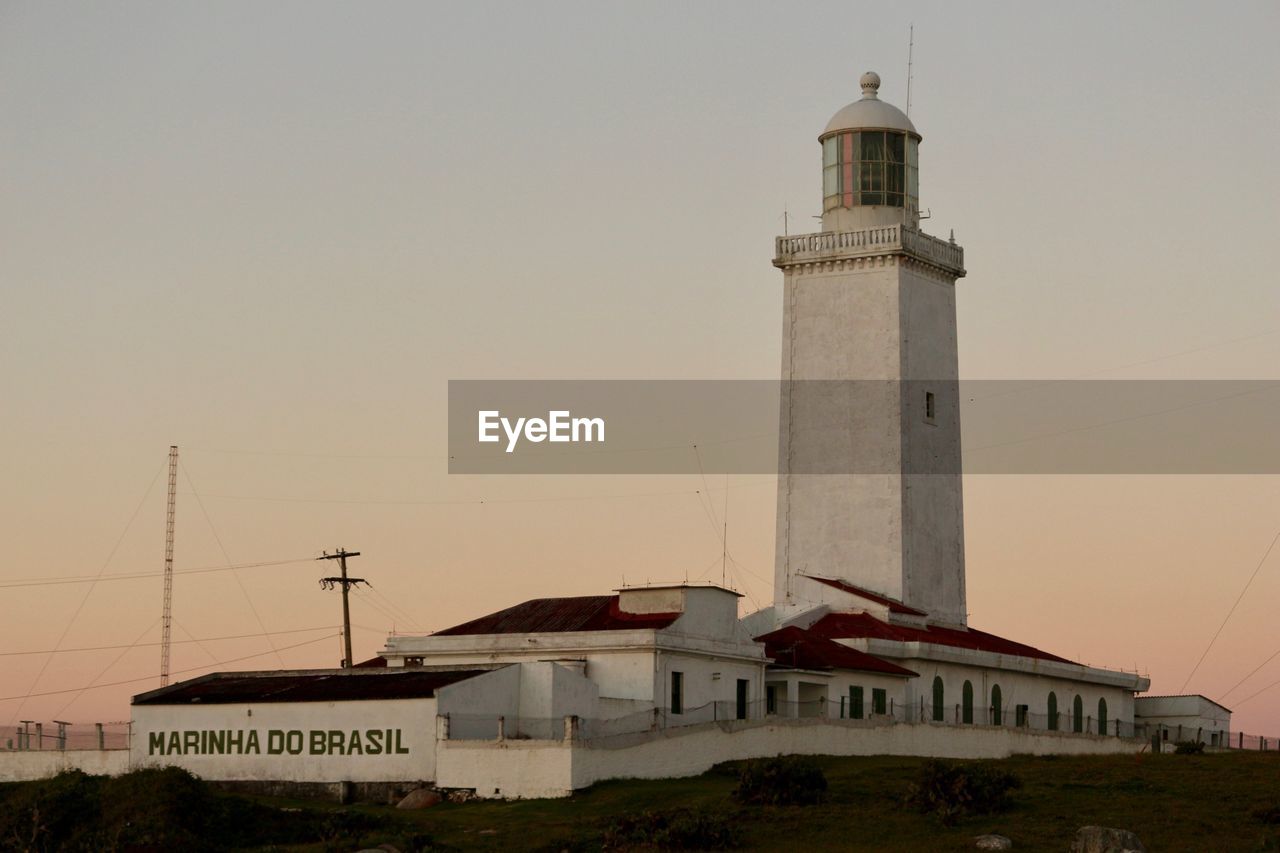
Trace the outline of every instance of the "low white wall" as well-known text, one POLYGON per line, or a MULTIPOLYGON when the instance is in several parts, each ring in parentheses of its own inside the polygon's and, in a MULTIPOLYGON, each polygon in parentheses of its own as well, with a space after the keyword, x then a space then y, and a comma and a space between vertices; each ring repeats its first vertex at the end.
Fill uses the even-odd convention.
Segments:
POLYGON ((44 750, 20 751, 0 751, 0 782, 31 781, 50 777, 64 771, 77 769, 92 775, 119 775, 129 770, 129 751, 125 749, 108 750, 70 750, 66 751, 44 750))
POLYGON ((701 774, 722 761, 778 755, 898 755, 964 759, 1003 758, 1015 754, 1090 754, 1137 753, 1145 743, 1119 738, 1031 732, 1008 727, 902 724, 879 726, 848 725, 814 718, 763 723, 758 722, 709 724, 681 733, 663 729, 647 742, 614 749, 599 746, 574 751, 572 787, 577 789, 612 778, 671 778, 701 774))
POLYGON ((701 774, 720 762, 785 754, 826 755, 906 755, 964 759, 1001 758, 1016 754, 1119 754, 1139 752, 1146 743, 1122 738, 1025 731, 1011 727, 953 726, 924 724, 858 725, 814 718, 806 719, 714 723, 620 737, 611 745, 536 741, 516 742, 440 742, 437 757, 437 784, 449 788, 474 788, 480 797, 526 798, 564 796, 601 780, 623 778, 674 778, 701 774))
POLYGON ((582 746, 559 741, 440 741, 437 750, 437 787, 474 789, 480 798, 543 798, 567 796, 572 792, 573 764, 582 746))

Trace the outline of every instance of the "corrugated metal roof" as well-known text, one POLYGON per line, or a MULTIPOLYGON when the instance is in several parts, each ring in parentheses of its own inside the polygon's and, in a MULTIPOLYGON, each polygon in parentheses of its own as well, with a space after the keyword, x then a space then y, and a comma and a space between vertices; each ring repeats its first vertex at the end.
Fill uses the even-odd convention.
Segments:
POLYGON ((885 660, 849 647, 794 626, 789 626, 755 638, 757 642, 765 643, 766 655, 778 665, 801 669, 840 669, 879 673, 914 678, 918 673, 885 660))
POLYGON ((885 606, 892 612, 920 616, 927 616, 926 612, 907 606, 901 602, 856 586, 841 580, 809 575, 800 575, 807 578, 885 606))
POLYGON ((284 673, 263 672, 245 673, 216 673, 185 681, 133 697, 132 705, 267 703, 426 698, 434 696, 437 689, 481 674, 491 670, 435 670, 390 668, 386 669, 301 671, 284 673))
POLYGON ((961 629, 932 626, 921 628, 890 624, 864 613, 856 614, 831 613, 824 616, 810 627, 810 632, 830 639, 870 638, 909 642, 930 643, 961 648, 1068 663, 1074 662, 1033 647, 973 629, 961 629))
POLYGON ((625 630, 630 629, 658 629, 668 627, 682 614, 677 613, 631 614, 619 610, 617 595, 598 596, 534 599, 471 621, 436 632, 434 636, 449 635, 463 635, 625 630))

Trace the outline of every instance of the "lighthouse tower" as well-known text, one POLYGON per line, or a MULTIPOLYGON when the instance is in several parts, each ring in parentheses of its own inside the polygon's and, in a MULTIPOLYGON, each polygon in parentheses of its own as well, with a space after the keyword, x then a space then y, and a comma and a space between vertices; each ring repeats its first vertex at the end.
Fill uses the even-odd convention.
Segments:
POLYGON ((823 604, 839 610, 858 600, 888 610, 890 617, 957 626, 966 625, 955 283, 964 273, 962 248, 919 231, 919 134, 904 112, 879 99, 880 76, 870 71, 861 77, 862 97, 837 112, 821 134, 823 209, 821 233, 777 238, 775 264, 784 274, 781 425, 774 611, 782 619, 823 604))

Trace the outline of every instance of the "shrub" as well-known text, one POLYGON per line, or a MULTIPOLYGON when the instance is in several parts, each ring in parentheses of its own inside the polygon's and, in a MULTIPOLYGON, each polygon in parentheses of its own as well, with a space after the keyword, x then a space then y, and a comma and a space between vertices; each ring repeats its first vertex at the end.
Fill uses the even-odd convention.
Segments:
POLYGON ((384 821, 366 815, 315 810, 291 813, 240 797, 215 793, 207 784, 181 768, 144 768, 117 777, 91 776, 78 771, 65 772, 49 779, 0 786, 0 850, 11 848, 34 851, 115 849, 204 851, 265 845, 323 842, 344 847, 358 846, 362 836, 384 821))
POLYGON ((907 801, 924 813, 932 813, 948 825, 954 824, 961 816, 972 814, 988 814, 1004 810, 1013 803, 1009 792, 1022 786, 1021 781, 1016 775, 985 763, 959 764, 932 759, 922 767, 919 779, 909 790, 907 801))
POLYGON ((1280 824, 1280 805, 1273 805, 1267 808, 1258 809, 1253 812, 1253 816, 1258 820, 1268 824, 1280 824))
POLYGON ((744 763, 738 773, 738 784, 732 795, 735 799, 745 804, 780 805, 807 805, 821 803, 825 798, 828 785, 821 768, 810 759, 798 756, 781 756, 772 758, 750 759, 744 763))
POLYGON ((1205 743, 1201 741, 1184 740, 1176 742, 1174 750, 1175 754, 1203 754, 1205 747, 1205 743))
POLYGON ((621 850, 639 847, 673 850, 705 850, 728 849, 739 846, 741 839, 737 827, 726 815, 699 809, 679 809, 665 812, 647 811, 635 816, 624 816, 614 819, 605 827, 601 841, 606 850, 621 850))

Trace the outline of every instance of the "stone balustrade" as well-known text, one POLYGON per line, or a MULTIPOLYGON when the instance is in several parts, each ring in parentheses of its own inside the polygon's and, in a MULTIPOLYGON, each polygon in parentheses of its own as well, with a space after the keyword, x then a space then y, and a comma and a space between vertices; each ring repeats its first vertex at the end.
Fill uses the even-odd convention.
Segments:
POLYGON ((963 248, 955 243, 936 238, 908 226, 895 224, 842 232, 825 232, 776 238, 775 266, 782 268, 795 265, 821 262, 845 258, 892 254, 902 254, 943 269, 960 277, 964 275, 963 248))

